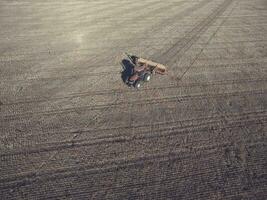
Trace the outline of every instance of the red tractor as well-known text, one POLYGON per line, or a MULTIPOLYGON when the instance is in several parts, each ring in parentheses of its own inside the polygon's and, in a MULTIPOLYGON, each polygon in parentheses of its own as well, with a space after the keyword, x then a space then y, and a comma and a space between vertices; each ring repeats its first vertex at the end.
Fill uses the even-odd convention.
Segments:
POLYGON ((138 56, 133 56, 126 54, 133 65, 134 66, 133 69, 132 73, 128 78, 126 81, 127 84, 131 86, 133 86, 138 89, 141 87, 141 83, 144 82, 149 82, 152 76, 152 74, 157 74, 155 73, 162 74, 166 74, 166 66, 163 65, 152 61, 137 57, 138 56))

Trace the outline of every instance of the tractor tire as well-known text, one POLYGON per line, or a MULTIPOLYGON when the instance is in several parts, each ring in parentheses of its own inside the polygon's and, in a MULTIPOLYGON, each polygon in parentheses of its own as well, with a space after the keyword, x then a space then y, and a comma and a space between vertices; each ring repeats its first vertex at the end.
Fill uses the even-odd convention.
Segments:
POLYGON ((151 78, 151 74, 150 73, 146 73, 144 76, 144 80, 145 82, 149 82, 151 78))
POLYGON ((141 81, 139 80, 137 80, 134 85, 134 86, 136 89, 140 89, 141 85, 141 81))

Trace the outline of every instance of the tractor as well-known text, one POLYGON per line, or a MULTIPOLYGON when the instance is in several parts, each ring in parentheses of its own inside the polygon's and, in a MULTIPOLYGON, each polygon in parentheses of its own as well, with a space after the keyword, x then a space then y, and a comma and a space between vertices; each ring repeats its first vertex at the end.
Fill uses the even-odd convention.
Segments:
POLYGON ((133 66, 132 74, 127 78, 126 83, 131 86, 133 86, 138 89, 140 88, 143 82, 149 82, 151 79, 153 74, 162 74, 162 75, 166 74, 166 66, 163 65, 155 62, 132 55, 130 55, 126 53, 126 54, 133 66))

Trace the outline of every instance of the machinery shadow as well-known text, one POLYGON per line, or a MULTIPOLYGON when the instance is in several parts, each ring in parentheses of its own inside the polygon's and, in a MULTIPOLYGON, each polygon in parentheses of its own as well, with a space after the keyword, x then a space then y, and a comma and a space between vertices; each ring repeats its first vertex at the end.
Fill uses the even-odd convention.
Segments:
POLYGON ((127 85, 128 85, 127 83, 127 79, 132 75, 134 67, 132 63, 128 60, 127 59, 123 59, 121 62, 122 69, 121 74, 121 78, 123 82, 127 85))

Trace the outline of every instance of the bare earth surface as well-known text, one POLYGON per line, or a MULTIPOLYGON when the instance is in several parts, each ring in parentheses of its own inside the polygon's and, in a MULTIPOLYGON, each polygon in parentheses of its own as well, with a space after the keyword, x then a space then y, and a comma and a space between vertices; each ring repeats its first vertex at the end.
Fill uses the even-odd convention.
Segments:
POLYGON ((267 98, 267 4, 266 0, 125 0, 94 0, 90 1, 76 0, 27 0, 0 0, 0 199, 163 199, 267 199, 267 149, 266 144, 267 98), (121 76, 123 52, 127 52, 168 65, 168 74, 164 76, 156 75, 139 90, 130 88, 123 83, 121 76))

